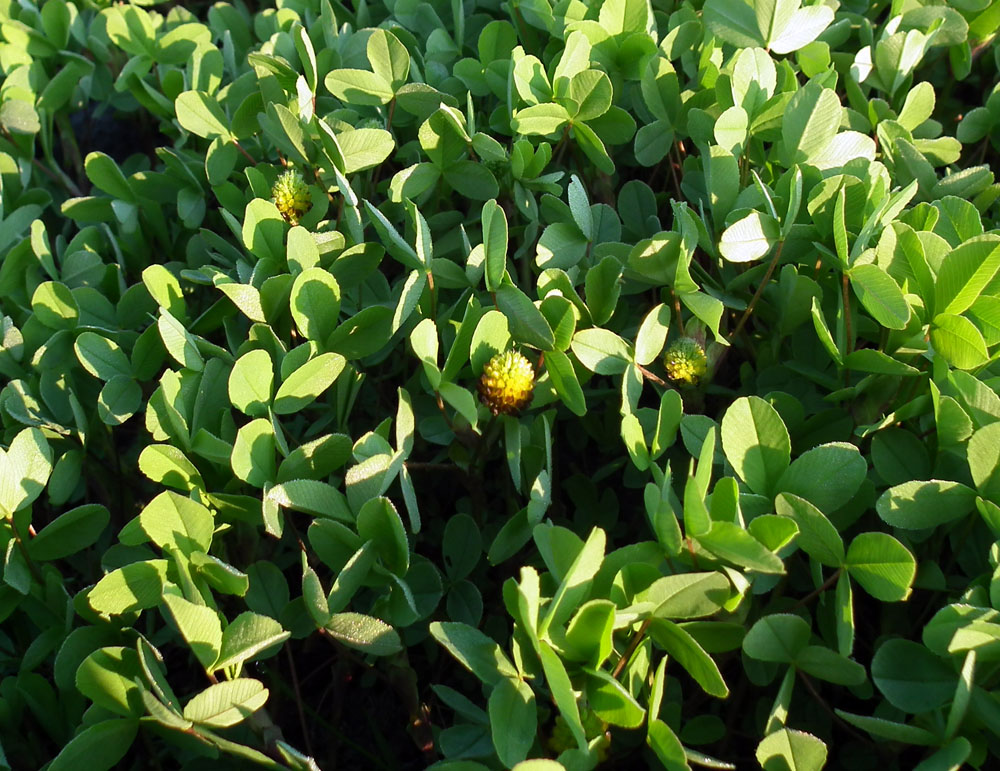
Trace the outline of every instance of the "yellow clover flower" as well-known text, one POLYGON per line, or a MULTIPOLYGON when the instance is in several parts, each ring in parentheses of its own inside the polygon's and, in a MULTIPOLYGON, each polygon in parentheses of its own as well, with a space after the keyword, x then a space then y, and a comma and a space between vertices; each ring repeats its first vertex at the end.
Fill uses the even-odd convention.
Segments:
POLYGON ((292 225, 296 225, 301 218, 310 210, 312 204, 310 191, 301 175, 298 171, 290 169, 282 173, 278 178, 272 190, 272 194, 276 207, 285 219, 292 225))
POLYGON ((681 385, 693 387, 698 385, 703 377, 707 374, 708 366, 707 358, 704 350, 700 343, 691 337, 684 337, 675 341, 667 350, 664 361, 667 373, 669 379, 681 385))
POLYGON ((509 350, 494 356, 486 366, 479 382, 479 391, 481 399, 494 415, 505 414, 517 414, 531 402, 534 384, 534 370, 527 358, 517 351, 509 350))

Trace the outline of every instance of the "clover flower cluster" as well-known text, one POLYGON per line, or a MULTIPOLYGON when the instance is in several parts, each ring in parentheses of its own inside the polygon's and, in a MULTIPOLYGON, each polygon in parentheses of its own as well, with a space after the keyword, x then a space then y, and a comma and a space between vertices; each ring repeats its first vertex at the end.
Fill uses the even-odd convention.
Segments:
POLYGON ((527 358, 517 351, 509 350, 493 357, 485 367, 478 386, 481 399, 494 415, 518 413, 528 405, 532 398, 534 383, 534 370, 527 358))
POLYGON ((295 170, 287 170, 278 177, 272 189, 272 195, 277 208, 286 221, 295 226, 310 209, 312 204, 310 192, 304 180, 299 172, 295 170))
POLYGON ((703 347, 694 338, 684 337, 676 340, 668 349, 665 355, 664 361, 668 378, 678 384, 694 387, 698 385, 703 377, 707 374, 708 366, 707 358, 703 347))

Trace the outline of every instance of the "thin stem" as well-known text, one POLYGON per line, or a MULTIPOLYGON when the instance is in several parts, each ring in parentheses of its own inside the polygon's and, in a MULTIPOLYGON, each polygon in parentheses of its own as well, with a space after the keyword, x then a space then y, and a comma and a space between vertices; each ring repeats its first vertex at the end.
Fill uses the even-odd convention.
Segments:
POLYGON ((848 355, 853 351, 853 334, 849 294, 849 283, 847 274, 845 272, 842 276, 842 291, 844 308, 846 331, 847 340, 846 343, 848 355))
POLYGON ((680 301, 678 295, 671 288, 671 294, 673 302, 673 306, 676 318, 679 333, 683 338, 685 335, 685 331, 683 321, 680 301))
POLYGON ((796 674, 816 701, 841 727, 855 738, 869 745, 876 746, 874 742, 856 730, 839 717, 817 690, 809 677, 800 670, 796 669, 796 674))
POLYGON ((10 523, 11 527, 11 531, 21 553, 33 577, 40 585, 44 586, 44 580, 38 566, 31 557, 19 532, 12 519, 10 523))
POLYGON ((236 139, 233 139, 233 145, 237 148, 239 152, 243 154, 251 164, 255 166, 257 162, 242 146, 236 139))
POLYGON ((441 471, 462 472, 461 468, 451 463, 423 462, 405 461, 404 466, 409 470, 414 471, 418 470, 423 471, 441 471))
POLYGON ((633 635, 628 646, 617 663, 615 668, 612 673, 612 677, 617 679, 626 666, 628 661, 634 653, 641 641, 653 618, 647 618, 640 627, 633 635))
MULTIPOLYGON (((64 173, 61 177, 47 167, 37 158, 33 157, 30 159, 33 166, 47 176, 53 181, 62 186, 72 194, 77 197, 82 196, 82 192, 68 176, 64 173)), ((16 148, 18 147, 12 135, 5 126, 0 126, 0 131, 7 140, 16 148)))
POLYGON ((396 101, 395 97, 390 100, 388 109, 386 130, 391 132, 393 118, 396 106, 396 101))
POLYGON ((431 312, 431 318, 437 319, 437 293, 434 281, 434 277, 432 271, 428 270, 426 273, 426 278, 430 292, 431 312))
POLYGON ((481 438, 475 449, 469 464, 470 473, 476 468, 478 463, 485 457, 485 452, 492 443, 491 439, 498 418, 497 414, 493 414, 482 433, 481 438))
POLYGON ((636 367, 645 378, 661 386, 669 388, 670 386, 668 383, 642 365, 636 364, 636 367))
POLYGON ((567 124, 564 129, 563 134, 555 150, 554 155, 555 160, 553 165, 557 166, 561 165, 563 155, 567 146, 569 131, 569 124, 567 124))
POLYGON ((784 241, 781 241, 769 265, 761 282, 747 307, 730 336, 731 342, 740 332, 752 313, 763 291, 770 279, 779 261, 783 249, 784 241))
POLYGON ((790 610, 794 610, 804 605, 831 587, 838 579, 842 569, 837 569, 830 577, 826 579, 822 585, 794 604, 790 610))
POLYGON ((314 755, 311 743, 304 712, 300 686, 294 659, 289 648, 286 644, 284 647, 290 670, 293 687, 300 724, 307 752, 310 756, 314 755))
MULTIPOLYGON (((679 159, 679 151, 677 152, 678 160, 675 162, 674 158, 668 150, 666 161, 670 169, 675 191, 678 199, 683 199, 678 171, 683 169, 679 159)), ((676 143, 670 150, 676 150, 676 143)))

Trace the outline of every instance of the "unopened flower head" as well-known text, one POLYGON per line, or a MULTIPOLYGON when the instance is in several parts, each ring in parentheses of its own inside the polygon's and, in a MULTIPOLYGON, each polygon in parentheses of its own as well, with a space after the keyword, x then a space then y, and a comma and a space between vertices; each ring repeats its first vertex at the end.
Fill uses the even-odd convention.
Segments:
POLYGON ((685 337, 677 340, 669 347, 665 355, 664 362, 669 379, 677 383, 688 386, 697 386, 707 373, 708 365, 706 354, 701 344, 696 339, 685 337))
POLYGON ((290 169, 282 173, 278 178, 272 190, 275 204, 281 214, 290 224, 295 225, 310 210, 312 202, 309 189, 301 175, 298 171, 290 169))
POLYGON ((485 367, 479 383, 479 392, 482 400, 494 415, 505 414, 517 414, 531 402, 534 383, 534 370, 527 358, 517 351, 509 350, 493 357, 485 367))

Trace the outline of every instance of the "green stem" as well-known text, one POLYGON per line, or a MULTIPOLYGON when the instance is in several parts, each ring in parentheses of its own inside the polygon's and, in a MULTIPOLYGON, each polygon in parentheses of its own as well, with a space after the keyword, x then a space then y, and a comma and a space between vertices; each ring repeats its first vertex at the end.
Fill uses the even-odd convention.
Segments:
POLYGON ((768 283, 780 259, 783 248, 784 241, 781 241, 768 267, 762 280, 747 307, 730 336, 731 343, 741 331, 752 313, 764 289, 768 283))

